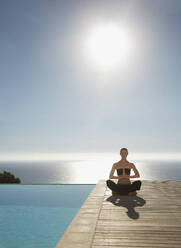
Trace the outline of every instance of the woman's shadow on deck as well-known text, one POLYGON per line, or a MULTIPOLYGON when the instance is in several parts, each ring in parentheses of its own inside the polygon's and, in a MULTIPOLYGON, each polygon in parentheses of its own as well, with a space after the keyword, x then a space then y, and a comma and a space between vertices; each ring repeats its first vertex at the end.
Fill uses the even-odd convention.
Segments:
POLYGON ((127 208, 128 211, 127 212, 128 217, 132 218, 133 219, 138 219, 139 217, 139 213, 135 211, 135 207, 141 206, 145 205, 146 202, 147 201, 142 198, 138 196, 134 196, 120 195, 114 195, 107 198, 106 201, 110 201, 111 202, 115 205, 117 206, 121 206, 127 208))

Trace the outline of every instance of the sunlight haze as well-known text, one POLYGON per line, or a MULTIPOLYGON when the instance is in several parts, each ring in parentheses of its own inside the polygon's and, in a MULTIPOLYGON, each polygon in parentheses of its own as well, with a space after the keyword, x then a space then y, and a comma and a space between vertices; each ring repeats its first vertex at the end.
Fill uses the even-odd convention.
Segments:
POLYGON ((130 153, 181 153, 181 117, 180 106, 181 78, 180 74, 181 62, 181 32, 180 25, 181 1, 170 0, 147 1, 142 0, 88 1, 79 0, 59 1, 38 1, 34 0, 30 1, 17 0, 15 1, 2 1, 0 11, 0 52, 1 56, 0 67, 0 125, 1 129, 0 142, 0 154, 13 154, 36 153, 40 154, 79 153, 119 153, 120 147, 127 147, 130 153))

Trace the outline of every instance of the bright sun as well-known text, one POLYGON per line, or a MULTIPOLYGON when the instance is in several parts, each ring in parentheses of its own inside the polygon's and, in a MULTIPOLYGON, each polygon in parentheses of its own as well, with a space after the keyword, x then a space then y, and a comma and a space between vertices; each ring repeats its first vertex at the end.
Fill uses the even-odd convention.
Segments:
POLYGON ((89 53, 89 55, 93 61, 94 64, 97 65, 101 66, 104 68, 111 67, 116 65, 120 63, 124 63, 128 58, 130 54, 131 45, 130 40, 128 33, 125 29, 120 28, 118 25, 112 23, 108 25, 104 25, 94 28, 89 34, 89 36, 86 41, 86 53, 89 53))

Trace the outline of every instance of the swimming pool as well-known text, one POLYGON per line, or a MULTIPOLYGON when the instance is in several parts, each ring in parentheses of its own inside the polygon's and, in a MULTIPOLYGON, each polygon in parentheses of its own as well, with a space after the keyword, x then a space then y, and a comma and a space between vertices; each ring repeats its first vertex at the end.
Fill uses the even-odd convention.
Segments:
POLYGON ((88 196, 95 186, 95 184, 85 184, 77 185, 79 184, 41 185, 18 185, 6 184, 0 186, 0 248, 53 248, 59 240, 71 221, 74 217, 88 196))

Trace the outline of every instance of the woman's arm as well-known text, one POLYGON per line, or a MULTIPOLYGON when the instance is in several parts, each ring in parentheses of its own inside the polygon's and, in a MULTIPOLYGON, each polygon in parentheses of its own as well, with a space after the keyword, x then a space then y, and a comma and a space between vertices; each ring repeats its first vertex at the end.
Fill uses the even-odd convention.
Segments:
POLYGON ((131 166, 135 174, 136 175, 131 176, 129 175, 130 178, 136 178, 140 177, 139 171, 137 170, 136 166, 132 163, 131 162, 131 166))
POLYGON ((115 169, 115 164, 113 164, 112 168, 109 175, 109 179, 120 179, 120 176, 115 176, 113 175, 116 168, 115 169))

